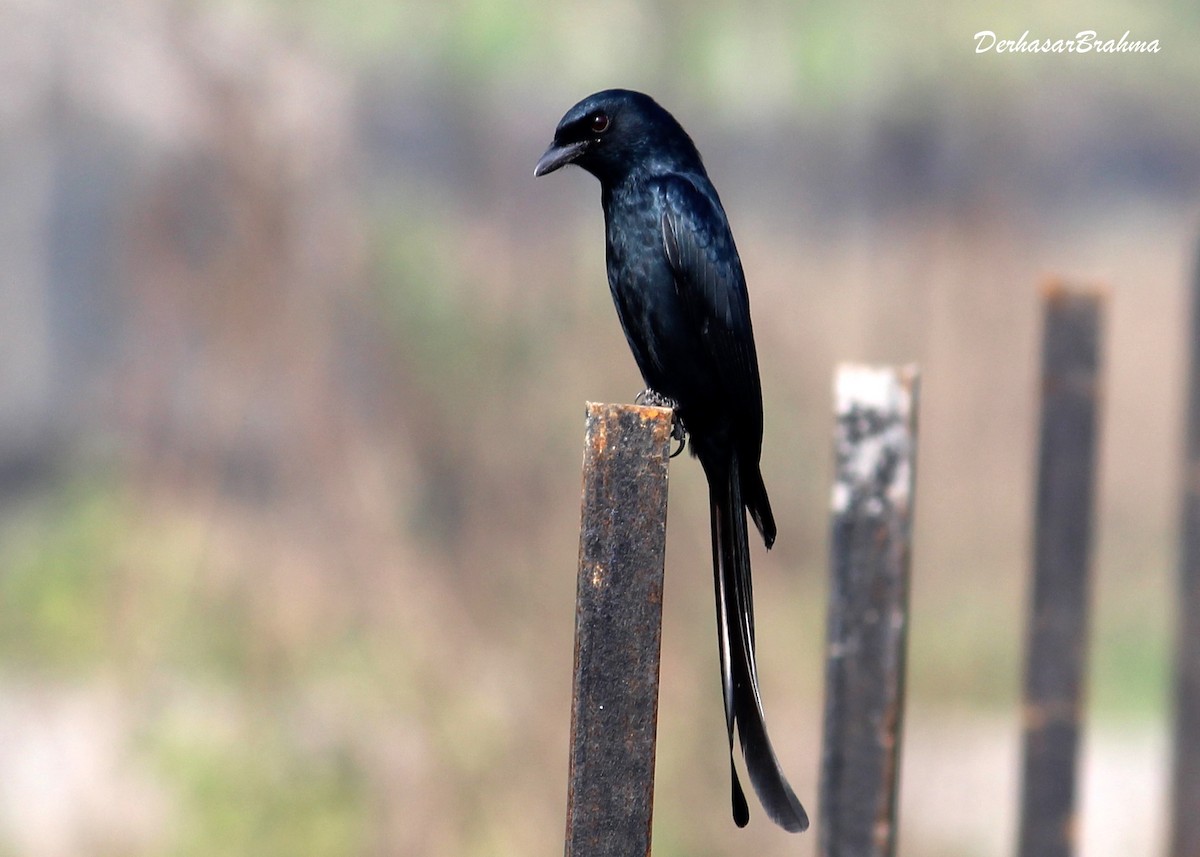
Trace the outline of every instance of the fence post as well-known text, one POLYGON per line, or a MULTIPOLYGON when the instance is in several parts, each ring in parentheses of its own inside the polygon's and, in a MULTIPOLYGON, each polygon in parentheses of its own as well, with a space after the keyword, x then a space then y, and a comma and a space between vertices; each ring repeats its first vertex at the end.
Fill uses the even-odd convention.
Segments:
POLYGON ((1078 837, 1075 807, 1077 759, 1086 640, 1090 541, 1100 375, 1101 326, 1105 297, 1099 290, 1071 289, 1056 281, 1043 289, 1044 323, 1042 354, 1040 441, 1038 463, 1032 603, 1027 631, 1023 713, 1024 745, 1019 844, 1019 857, 1070 857, 1078 837))
POLYGON ((895 853, 899 756, 903 707, 919 373, 911 366, 902 369, 841 366, 836 381, 835 482, 833 492, 831 587, 829 608, 824 736, 820 785, 820 852, 823 857, 889 857, 895 853))
POLYGON ((673 412, 661 408, 588 403, 587 410, 577 594, 571 740, 565 857, 633 857, 650 854, 650 841, 658 695, 667 495, 667 470, 673 412))
POLYGON ((1171 857, 1200 857, 1200 266, 1199 262, 1193 276, 1191 292, 1187 414, 1179 562, 1177 647, 1175 668, 1174 757, 1170 851, 1171 857))

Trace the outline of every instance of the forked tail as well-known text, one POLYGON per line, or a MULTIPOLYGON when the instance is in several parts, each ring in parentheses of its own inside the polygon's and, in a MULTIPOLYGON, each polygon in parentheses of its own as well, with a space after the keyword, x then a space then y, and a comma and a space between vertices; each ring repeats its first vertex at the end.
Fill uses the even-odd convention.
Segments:
MULTIPOLYGON (((730 750, 733 816, 738 826, 745 826, 749 818, 747 803, 732 759, 735 726, 751 783, 769 818, 790 832, 799 832, 809 827, 808 817, 782 772, 767 734, 758 683, 755 655, 751 573, 746 512, 736 451, 726 467, 705 467, 709 481, 714 571, 722 682, 730 750)), ((755 501, 755 518, 768 544, 774 540, 774 524, 760 477, 756 478, 762 502, 755 501)))

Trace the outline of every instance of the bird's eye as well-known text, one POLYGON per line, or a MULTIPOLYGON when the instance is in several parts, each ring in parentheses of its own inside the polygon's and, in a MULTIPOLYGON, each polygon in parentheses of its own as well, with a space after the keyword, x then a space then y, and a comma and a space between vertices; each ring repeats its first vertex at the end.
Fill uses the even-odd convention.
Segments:
POLYGON ((609 116, 602 112, 592 116, 590 123, 591 130, 595 133, 601 134, 608 130, 611 124, 609 116))

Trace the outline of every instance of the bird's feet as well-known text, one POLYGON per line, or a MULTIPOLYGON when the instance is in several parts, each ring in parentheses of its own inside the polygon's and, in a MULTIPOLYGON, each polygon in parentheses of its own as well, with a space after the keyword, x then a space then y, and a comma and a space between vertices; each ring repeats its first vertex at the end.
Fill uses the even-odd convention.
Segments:
POLYGON ((674 400, 667 397, 648 387, 639 393, 635 398, 635 404, 672 409, 678 408, 678 403, 674 400))
POLYGON ((672 432, 670 436, 680 444, 670 456, 672 458, 677 457, 683 450, 686 443, 687 433, 678 412, 678 403, 674 400, 667 397, 650 388, 646 388, 634 398, 637 404, 671 409, 673 413, 672 432))

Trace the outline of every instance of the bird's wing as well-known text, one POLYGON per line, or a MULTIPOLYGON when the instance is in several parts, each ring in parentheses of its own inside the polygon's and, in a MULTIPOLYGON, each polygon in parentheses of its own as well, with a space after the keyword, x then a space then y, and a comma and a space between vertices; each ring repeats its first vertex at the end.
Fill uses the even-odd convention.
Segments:
POLYGON ((675 278, 675 286, 682 305, 708 347, 725 394, 736 408, 749 407, 746 415, 761 414, 761 391, 750 319, 748 296, 741 264, 725 215, 707 180, 673 173, 658 180, 656 189, 660 208, 663 243, 667 259, 675 278))

